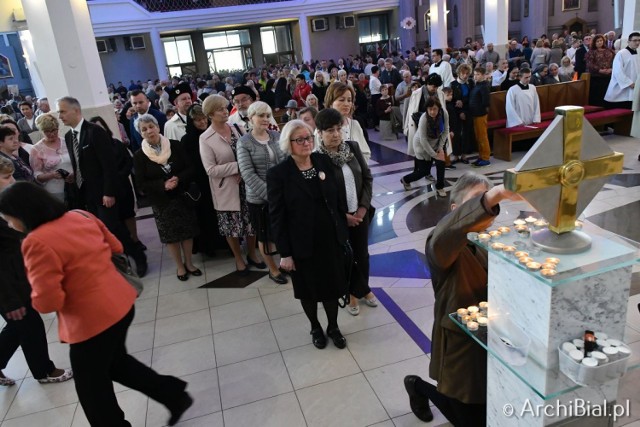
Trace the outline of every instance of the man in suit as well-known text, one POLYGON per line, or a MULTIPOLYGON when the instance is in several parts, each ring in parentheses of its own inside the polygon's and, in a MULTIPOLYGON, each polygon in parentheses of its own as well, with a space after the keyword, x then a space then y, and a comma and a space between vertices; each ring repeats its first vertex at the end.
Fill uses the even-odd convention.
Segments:
POLYGON ((164 133, 164 126, 167 120, 165 114, 151 107, 151 102, 145 93, 140 90, 135 90, 130 93, 130 101, 136 112, 132 117, 130 121, 130 145, 131 151, 135 153, 139 149, 140 149, 143 138, 136 129, 136 125, 138 117, 144 114, 150 114, 156 118, 161 133, 164 133))
POLYGON ((578 79, 586 70, 586 63, 585 58, 591 44, 592 38, 590 35, 584 37, 582 45, 577 49, 576 49, 574 65, 574 69, 578 74, 578 79))
POLYGON ((105 130, 99 126, 85 120, 82 115, 80 103, 75 98, 69 96, 58 99, 57 106, 60 120, 67 126, 72 128, 65 136, 65 141, 70 155, 74 173, 75 186, 78 191, 78 204, 99 218, 122 243, 126 254, 132 257, 136 263, 137 272, 140 277, 145 276, 147 269, 147 262, 146 257, 142 249, 134 243, 126 228, 119 218, 115 195, 118 191, 117 186, 117 166, 111 139, 105 130))

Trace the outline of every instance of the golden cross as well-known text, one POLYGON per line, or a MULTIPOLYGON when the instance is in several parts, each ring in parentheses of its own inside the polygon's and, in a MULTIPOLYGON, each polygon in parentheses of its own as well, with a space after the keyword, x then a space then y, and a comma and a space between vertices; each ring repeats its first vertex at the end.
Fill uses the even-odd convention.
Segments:
MULTIPOLYGON (((610 176, 621 172, 623 168, 623 154, 617 152, 591 159, 581 160, 583 133, 584 109, 580 107, 559 107, 555 109, 557 115, 563 116, 563 164, 529 170, 517 171, 513 168, 506 171, 504 177, 504 184, 506 188, 517 193, 522 193, 527 199, 527 192, 561 186, 559 200, 547 200, 543 203, 555 203, 555 221, 549 220, 549 229, 558 234, 572 231, 575 227, 575 222, 578 214, 577 209, 580 185, 583 181, 610 176)), ((598 141, 587 141, 594 144, 598 141)))

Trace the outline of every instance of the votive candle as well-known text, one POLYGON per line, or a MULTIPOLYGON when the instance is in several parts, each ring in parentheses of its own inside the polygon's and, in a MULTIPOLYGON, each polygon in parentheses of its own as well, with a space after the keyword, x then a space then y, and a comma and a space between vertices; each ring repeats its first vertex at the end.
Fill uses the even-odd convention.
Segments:
POLYGON ((557 273, 558 272, 554 269, 543 269, 540 271, 543 276, 548 277, 552 277, 556 275, 557 273))
POLYGON ((478 324, 478 323, 474 321, 471 321, 467 323, 467 327, 469 331, 474 331, 478 330, 479 325, 478 324))
POLYGON ((529 270, 536 271, 540 269, 541 264, 538 262, 532 261, 534 262, 528 262, 526 265, 526 266, 529 270))
POLYGON ((560 261, 559 258, 553 257, 549 257, 545 259, 546 264, 547 263, 552 263, 556 265, 559 264, 560 261))
POLYGON ((516 258, 528 257, 529 255, 529 253, 525 251, 516 251, 514 255, 515 255, 516 258))
POLYGON ((512 223, 517 226, 526 225, 526 221, 522 219, 517 219, 512 223))
POLYGON ((519 260, 520 264, 525 265, 528 263, 535 261, 531 258, 530 257, 524 256, 525 257, 520 257, 519 260))

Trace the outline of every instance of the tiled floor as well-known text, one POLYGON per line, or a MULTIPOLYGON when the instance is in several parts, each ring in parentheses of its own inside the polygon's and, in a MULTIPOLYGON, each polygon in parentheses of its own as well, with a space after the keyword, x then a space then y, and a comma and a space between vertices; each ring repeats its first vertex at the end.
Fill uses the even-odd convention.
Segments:
MULTIPOLYGON (((243 289, 202 289, 198 288, 235 270, 234 262, 227 255, 211 259, 197 257, 196 264, 206 273, 200 278, 192 277, 186 282, 177 281, 169 255, 159 242, 153 219, 139 220, 140 238, 147 244, 150 269, 144 280, 146 289, 136 304, 136 316, 128 337, 129 352, 161 373, 177 375, 187 381, 195 403, 184 416, 181 426, 242 427, 352 426, 405 427, 423 425, 411 412, 401 379, 408 374, 418 374, 427 379, 429 357, 400 324, 390 307, 361 307, 361 314, 355 318, 340 310, 339 324, 348 341, 348 348, 340 351, 330 344, 321 352, 310 344, 309 326, 298 301, 293 298, 291 285, 278 286, 265 277, 243 289)), ((427 339, 431 336, 434 298, 429 277, 422 264, 425 237, 447 208, 447 200, 438 199, 424 180, 414 183, 414 189, 405 193, 398 179, 413 167, 403 156, 394 155, 397 164, 373 155, 374 203, 378 210, 372 226, 370 252, 376 263, 370 286, 384 289, 386 294, 427 339)), ((0 427, 75 427, 89 425, 78 402, 72 382, 42 386, 33 379, 19 350, 4 373, 18 380, 16 386, 0 388, 0 427)), ((640 199, 639 140, 609 135, 606 139, 615 150, 627 153, 624 175, 609 183, 588 208, 585 217, 605 227, 639 241, 637 203, 640 199)), ((169 415, 161 405, 134 391, 115 385, 119 402, 133 426, 163 427, 169 415)), ((631 399, 631 417, 620 420, 617 425, 640 426, 640 403, 638 389, 639 369, 627 375, 620 385, 620 399, 631 399)), ((626 341, 632 344, 636 360, 640 355, 640 315, 636 307, 640 300, 640 294, 630 297, 626 341)), ((48 314, 45 319, 52 358, 59 367, 69 367, 68 348, 58 342, 55 317, 48 314)), ((513 162, 492 161, 492 166, 478 170, 498 183, 502 172, 522 157, 523 153, 516 153, 513 162)), ((404 153, 407 144, 400 140, 383 142, 376 152, 383 156, 389 149, 404 153)), ((469 166, 446 172, 450 185, 469 166)), ((445 418, 435 410, 435 420, 428 425, 447 425, 445 418)), ((508 204, 502 208, 504 216, 523 206, 508 204)), ((321 322, 327 322, 320 307, 321 322)), ((138 214, 149 214, 148 208, 138 214)))

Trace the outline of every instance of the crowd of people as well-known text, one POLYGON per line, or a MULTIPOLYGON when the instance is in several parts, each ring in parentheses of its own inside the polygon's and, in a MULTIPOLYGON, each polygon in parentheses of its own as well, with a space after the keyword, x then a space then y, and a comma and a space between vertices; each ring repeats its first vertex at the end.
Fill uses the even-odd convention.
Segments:
MULTIPOLYGON (((58 312, 61 339, 70 343, 71 361, 79 399, 92 425, 126 425, 110 384, 114 380, 149 395, 169 408, 172 426, 193 402, 180 379, 160 375, 126 354, 124 337, 134 315, 135 294, 110 261, 111 255, 123 252, 133 258, 139 277, 147 272, 146 248, 136 235, 135 198, 148 200, 162 244, 168 246, 179 281, 202 275, 192 255, 199 252, 213 257, 217 250, 230 249, 238 276, 246 276, 252 268, 268 271, 268 278, 278 284, 291 283, 309 321, 312 345, 322 350, 329 338, 338 349, 347 346, 338 324, 339 298, 350 315, 360 315, 359 303, 377 307, 377 301, 369 286, 368 238, 373 180, 368 164, 371 157, 368 129, 388 129, 406 134, 409 154, 414 157, 414 171, 400 179, 406 191, 421 177, 434 181, 437 196, 446 197, 445 170, 470 163, 469 156, 478 151, 475 167, 489 166, 491 153, 487 131, 490 92, 506 89, 507 127, 526 125, 541 121, 535 85, 560 83, 590 72, 593 105, 629 107, 639 68, 636 54, 640 33, 632 33, 624 50, 608 35, 586 35, 582 40, 567 31, 564 35, 510 41, 504 58, 489 44, 471 41, 453 53, 437 49, 410 50, 404 58, 396 52, 300 64, 280 65, 247 71, 239 80, 211 75, 108 86, 119 131, 114 135, 107 124, 113 117, 84 118, 79 100, 69 96, 57 100, 54 115, 46 99, 14 99, 3 107, 0 119, 0 214, 0 244, 10 256, 2 258, 3 267, 17 272, 14 280, 0 282, 6 326, 0 335, 3 369, 18 345, 22 345, 35 378, 44 382, 66 381, 73 372, 59 369, 48 358, 40 313, 58 312), (329 322, 324 330, 316 315, 321 301, 329 322), (80 262, 90 252, 93 263, 80 262), (92 281, 89 292, 79 285, 92 281), (86 310, 88 300, 97 310, 86 310)), ((441 222, 427 241, 426 251, 436 296, 431 377, 438 381, 437 388, 412 375, 404 380, 414 413, 425 422, 432 418, 428 403, 430 398, 450 420, 460 423, 483 410, 482 396, 461 394, 460 381, 481 384, 483 373, 444 364, 451 356, 443 342, 459 339, 441 320, 454 308, 486 297, 486 261, 469 252, 464 237, 468 231, 481 230, 499 213, 498 202, 514 195, 470 172, 458 181, 450 196, 452 213, 441 222), (455 271, 469 267, 469 259, 479 273, 473 283, 463 283, 455 271), (458 294, 463 287, 472 294, 458 294)), ((12 384, 0 370, 0 384, 12 384)))

